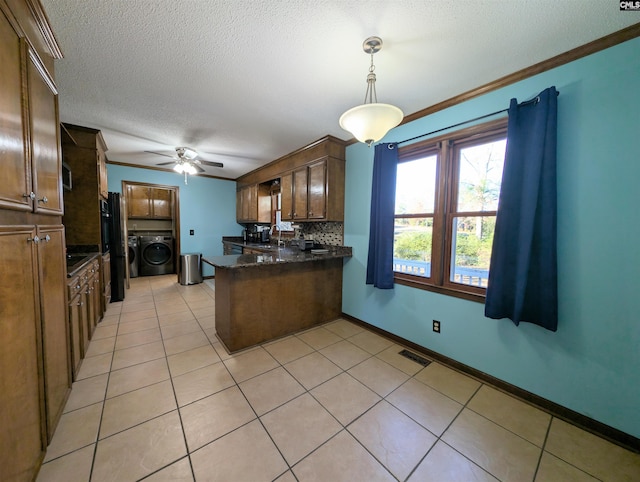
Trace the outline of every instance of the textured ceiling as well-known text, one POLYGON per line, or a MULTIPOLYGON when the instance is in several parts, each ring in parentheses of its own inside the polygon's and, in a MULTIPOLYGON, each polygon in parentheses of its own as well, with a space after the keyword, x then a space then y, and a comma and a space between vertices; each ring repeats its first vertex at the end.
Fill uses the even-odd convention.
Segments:
POLYGON ((603 0, 418 0, 270 0, 41 0, 65 57, 55 63, 62 121, 102 130, 109 149, 106 155, 110 161, 149 166, 169 160, 144 151, 171 152, 177 146, 193 146, 205 160, 224 162, 225 168, 206 167, 207 174, 233 179, 328 134, 344 139, 352 137, 337 124, 341 112, 363 102, 370 57, 362 51, 362 41, 373 34, 383 38, 383 50, 375 55, 378 101, 397 105, 407 115, 631 25, 640 20, 635 12, 619 12, 618 2, 603 0))

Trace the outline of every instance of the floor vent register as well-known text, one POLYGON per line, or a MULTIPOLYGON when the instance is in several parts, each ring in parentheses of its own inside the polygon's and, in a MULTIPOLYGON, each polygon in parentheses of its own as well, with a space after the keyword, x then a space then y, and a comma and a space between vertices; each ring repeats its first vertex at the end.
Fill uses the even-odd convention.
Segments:
POLYGON ((398 353, 401 355, 413 361, 418 363, 423 366, 427 366, 432 362, 421 356, 409 351, 405 349, 398 353))

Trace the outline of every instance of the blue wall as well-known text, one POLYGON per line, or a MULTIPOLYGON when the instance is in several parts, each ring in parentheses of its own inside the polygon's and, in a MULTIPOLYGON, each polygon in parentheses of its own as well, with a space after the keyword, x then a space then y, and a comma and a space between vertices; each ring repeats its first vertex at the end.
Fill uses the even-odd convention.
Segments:
MULTIPOLYGON (((122 180, 179 187, 181 253, 199 252, 204 256, 218 256, 223 254, 222 236, 241 236, 241 226, 236 223, 235 209, 236 203, 236 182, 197 176, 189 176, 188 185, 184 185, 184 176, 173 173, 108 164, 108 187, 110 192, 122 192, 122 180), (188 235, 190 228, 195 230, 195 236, 188 235)), ((210 276, 214 274, 213 267, 203 264, 203 276, 210 276)))
POLYGON ((523 102, 553 84, 559 90, 558 189, 559 324, 556 334, 524 322, 518 328, 510 321, 484 318, 484 305, 399 285, 393 290, 379 290, 365 285, 373 150, 360 143, 347 148, 346 179, 345 245, 353 246, 353 257, 344 264, 343 312, 637 437, 640 437, 640 57, 640 38, 622 44, 399 127, 385 137, 384 142, 398 141, 508 107, 512 96, 523 102), (442 321, 442 334, 432 333, 432 318, 442 321))

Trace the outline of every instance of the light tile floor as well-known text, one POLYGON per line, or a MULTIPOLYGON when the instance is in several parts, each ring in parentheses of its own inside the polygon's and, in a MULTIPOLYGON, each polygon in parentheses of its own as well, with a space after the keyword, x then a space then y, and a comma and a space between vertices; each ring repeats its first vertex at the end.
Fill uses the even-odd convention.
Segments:
POLYGON ((584 431, 478 381, 433 361, 426 368, 397 354, 403 347, 343 319, 230 356, 215 339, 213 282, 181 287, 173 275, 132 279, 124 302, 113 303, 97 328, 37 480, 66 482, 147 480, 248 481, 480 481, 640 481, 640 456, 584 431))

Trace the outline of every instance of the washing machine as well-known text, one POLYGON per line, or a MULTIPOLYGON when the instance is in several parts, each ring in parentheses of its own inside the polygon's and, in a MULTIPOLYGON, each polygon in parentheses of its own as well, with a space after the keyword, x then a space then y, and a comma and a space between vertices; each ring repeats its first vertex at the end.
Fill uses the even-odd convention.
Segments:
POLYGON ((139 276, 139 253, 138 236, 130 235, 128 238, 128 248, 129 270, 129 277, 134 278, 139 276))
POLYGON ((173 241, 172 236, 156 235, 139 236, 139 272, 140 276, 145 276, 167 274, 174 273, 174 264, 173 241))

